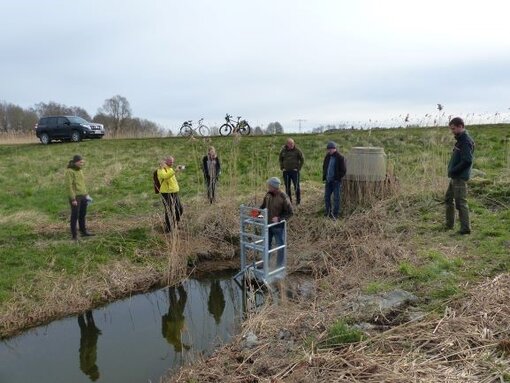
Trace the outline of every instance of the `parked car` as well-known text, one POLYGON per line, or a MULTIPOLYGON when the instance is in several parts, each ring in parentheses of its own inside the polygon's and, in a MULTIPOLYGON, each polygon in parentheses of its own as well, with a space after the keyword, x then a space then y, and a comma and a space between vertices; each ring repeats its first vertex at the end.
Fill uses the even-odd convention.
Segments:
POLYGON ((85 138, 103 138, 105 131, 103 124, 89 122, 78 116, 48 116, 46 117, 42 117, 35 126, 35 131, 36 135, 40 140, 42 144, 48 144, 54 140, 78 142, 85 138))

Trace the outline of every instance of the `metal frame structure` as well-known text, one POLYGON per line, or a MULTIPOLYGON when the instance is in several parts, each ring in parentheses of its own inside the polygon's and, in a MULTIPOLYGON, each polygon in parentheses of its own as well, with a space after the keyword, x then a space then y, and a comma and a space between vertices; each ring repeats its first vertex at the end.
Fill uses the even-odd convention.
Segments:
POLYGON ((280 222, 268 224, 268 213, 267 209, 262 209, 241 205, 240 210, 240 245, 241 271, 234 276, 236 280, 241 275, 245 277, 251 276, 261 281, 268 287, 274 281, 285 277, 286 271, 287 249, 287 222, 284 220, 280 222), (283 245, 269 249, 269 229, 277 225, 283 225, 283 245), (270 259, 273 254, 277 255, 279 250, 283 250, 283 260, 281 266, 271 267, 270 259), (253 251, 255 259, 249 264, 247 258, 249 250, 253 251))

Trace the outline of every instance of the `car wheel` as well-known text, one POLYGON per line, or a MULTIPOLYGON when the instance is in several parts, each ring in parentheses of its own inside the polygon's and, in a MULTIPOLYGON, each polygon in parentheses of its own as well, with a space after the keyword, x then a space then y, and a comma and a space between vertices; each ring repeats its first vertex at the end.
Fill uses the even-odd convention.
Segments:
POLYGON ((81 138, 80 132, 75 130, 71 134, 71 141, 74 142, 78 142, 82 139, 81 138))
POLYGON ((42 133, 40 136, 40 140, 42 144, 46 145, 51 143, 51 141, 50 136, 46 133, 42 133))

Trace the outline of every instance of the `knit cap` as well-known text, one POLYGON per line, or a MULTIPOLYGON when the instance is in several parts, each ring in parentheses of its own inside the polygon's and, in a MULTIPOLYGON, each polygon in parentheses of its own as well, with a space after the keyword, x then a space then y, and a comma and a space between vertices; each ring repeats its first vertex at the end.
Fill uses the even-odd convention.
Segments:
POLYGON ((328 141, 327 148, 328 149, 336 149, 336 143, 332 141, 330 141, 329 143, 328 141))
POLYGON ((272 177, 267 180, 267 184, 275 188, 279 188, 281 184, 281 182, 279 178, 276 177, 272 177))

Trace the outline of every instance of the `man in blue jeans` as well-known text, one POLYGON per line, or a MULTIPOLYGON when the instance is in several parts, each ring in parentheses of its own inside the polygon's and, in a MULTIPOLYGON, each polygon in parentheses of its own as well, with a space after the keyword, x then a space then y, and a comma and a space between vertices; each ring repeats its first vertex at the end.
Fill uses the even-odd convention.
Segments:
POLYGON ((339 217, 340 209, 340 203, 342 179, 346 173, 346 167, 344 158, 337 150, 336 142, 330 141, 327 145, 327 153, 324 159, 323 166, 323 180, 325 183, 325 212, 324 216, 336 219, 339 217), (333 193, 333 208, 331 208, 331 196, 333 193))
MULTIPOLYGON (((268 224, 272 224, 288 220, 293 214, 293 208, 287 195, 280 190, 281 181, 276 177, 272 177, 267 182, 268 190, 259 209, 267 208, 268 216, 268 224)), ((269 239, 268 248, 272 249, 272 241, 274 236, 277 247, 284 245, 284 228, 283 223, 269 227, 269 239)), ((283 266, 284 254, 284 249, 278 250, 277 263, 277 267, 283 266)))

